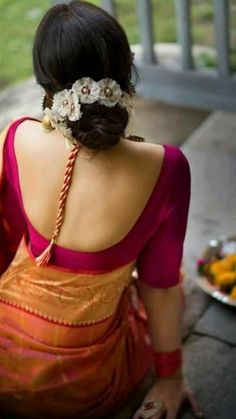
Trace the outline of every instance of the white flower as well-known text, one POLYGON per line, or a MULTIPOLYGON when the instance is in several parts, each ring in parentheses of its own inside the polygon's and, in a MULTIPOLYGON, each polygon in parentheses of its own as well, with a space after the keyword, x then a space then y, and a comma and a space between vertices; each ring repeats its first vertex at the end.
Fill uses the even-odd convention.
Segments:
POLYGON ((130 116, 132 114, 133 108, 132 100, 132 96, 125 92, 124 93, 123 91, 122 96, 119 101, 119 105, 124 108, 126 108, 130 116))
POLYGON ((67 126, 66 122, 59 122, 56 127, 61 134, 67 139, 71 141, 73 140, 72 134, 72 130, 67 126))
POLYGON ((81 116, 81 112, 78 95, 76 93, 73 89, 70 90, 67 89, 55 94, 53 100, 53 105, 51 110, 56 117, 58 121, 63 121, 67 118, 71 121, 75 121, 79 120, 81 116))
POLYGON ((98 82, 99 88, 100 86, 100 91, 99 102, 104 105, 110 107, 111 107, 115 106, 119 101, 121 97, 122 93, 120 87, 117 82, 111 79, 107 78, 105 78, 98 82))
POLYGON ((58 120, 57 120, 56 116, 52 111, 51 109, 47 107, 43 111, 44 115, 47 116, 50 121, 51 124, 54 129, 56 128, 58 120))
POLYGON ((63 136, 71 142, 75 141, 74 140, 72 135, 72 131, 67 125, 66 121, 62 121, 57 119, 57 115, 49 108, 45 108, 43 112, 48 117, 53 128, 58 130, 63 136))
POLYGON ((81 104, 90 104, 95 102, 98 101, 100 92, 100 88, 97 82, 96 82, 92 79, 88 77, 84 77, 76 81, 73 85, 72 89, 75 90, 75 91, 79 98, 81 104))

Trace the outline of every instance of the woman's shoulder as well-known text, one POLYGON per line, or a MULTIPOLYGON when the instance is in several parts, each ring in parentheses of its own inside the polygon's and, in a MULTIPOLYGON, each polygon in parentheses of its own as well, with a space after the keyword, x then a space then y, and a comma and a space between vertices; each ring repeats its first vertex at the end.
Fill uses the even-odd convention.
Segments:
POLYGON ((22 117, 13 122, 12 127, 15 132, 15 141, 17 142, 23 147, 28 144, 32 144, 32 139, 35 139, 34 140, 38 137, 42 135, 42 125, 40 120, 29 117, 22 117))
POLYGON ((18 163, 27 159, 32 162, 36 161, 38 163, 41 158, 44 160, 57 154, 58 147, 55 148, 55 141, 53 133, 47 134, 43 129, 41 121, 37 119, 29 117, 24 117, 17 120, 14 124, 14 148, 17 158, 18 163))
POLYGON ((8 130, 15 131, 17 134, 21 132, 29 132, 33 130, 31 129, 35 130, 35 127, 37 127, 41 126, 41 120, 38 119, 32 116, 21 115, 12 119, 7 126, 8 130))
POLYGON ((139 158, 150 165, 158 166, 162 163, 166 170, 172 172, 184 170, 185 171, 189 170, 189 164, 187 158, 184 153, 180 148, 175 145, 169 144, 159 144, 151 143, 146 141, 144 142, 132 142, 131 148, 134 156, 139 158))
POLYGON ((132 173, 134 176, 140 183, 144 188, 146 184, 153 184, 157 178, 159 173, 160 173, 163 162, 165 151, 162 145, 145 142, 138 142, 127 140, 123 141, 123 152, 121 155, 121 164, 127 169, 128 173, 132 173))
POLYGON ((39 121, 31 119, 25 116, 12 119, 5 128, 1 131, 0 136, 0 143, 4 158, 4 160, 6 156, 14 156, 15 152, 16 143, 18 142, 18 136, 20 139, 20 144, 24 145, 24 143, 29 137, 30 139, 29 133, 32 132, 32 124, 39 126, 39 121), (21 140, 21 137, 24 138, 24 141, 21 140), (29 123, 31 127, 29 130, 29 123))
POLYGON ((189 171, 190 169, 189 163, 187 158, 183 150, 176 146, 174 145, 166 144, 164 145, 167 163, 169 164, 171 170, 176 171, 189 171))
MULTIPOLYGON (((30 139, 32 139, 40 128, 42 130, 40 121, 36 119, 26 116, 22 116, 17 118, 12 119, 6 127, 1 134, 1 138, 4 137, 4 142, 6 142, 6 148, 14 149, 15 145, 19 143, 21 148, 24 148, 27 143, 30 144, 30 139)), ((32 145, 32 140, 31 143, 32 145)))
POLYGON ((175 145, 163 144, 155 144, 147 142, 139 143, 128 141, 128 145, 125 145, 127 151, 125 168, 127 168, 127 172, 132 174, 136 184, 144 190, 153 191, 152 197, 159 197, 161 192, 163 195, 163 200, 165 194, 172 189, 177 190, 183 184, 190 184, 190 171, 188 162, 182 150, 175 145))

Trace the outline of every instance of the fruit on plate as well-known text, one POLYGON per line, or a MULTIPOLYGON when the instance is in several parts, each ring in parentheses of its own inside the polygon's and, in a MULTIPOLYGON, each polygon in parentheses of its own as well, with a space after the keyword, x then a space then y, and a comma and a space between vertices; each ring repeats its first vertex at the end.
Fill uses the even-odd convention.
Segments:
POLYGON ((230 297, 236 300, 236 254, 231 254, 224 257, 218 258, 211 258, 208 260, 200 260, 198 263, 198 270, 200 274, 207 277, 209 281, 219 289, 224 292, 230 295, 230 297))

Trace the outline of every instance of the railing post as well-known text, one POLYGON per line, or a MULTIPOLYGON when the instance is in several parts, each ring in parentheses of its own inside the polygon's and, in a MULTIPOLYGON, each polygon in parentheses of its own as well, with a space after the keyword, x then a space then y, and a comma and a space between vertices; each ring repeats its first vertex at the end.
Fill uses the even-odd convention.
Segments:
POLYGON ((192 69, 193 67, 192 45, 191 20, 191 0, 176 0, 177 27, 178 41, 181 47, 181 63, 184 70, 192 69))
POLYGON ((139 18, 141 34, 141 43, 143 47, 143 61, 146 63, 156 63, 154 48, 153 24, 152 17, 152 5, 151 0, 137 0, 137 9, 139 18))
POLYGON ((116 8, 115 1, 113 0, 101 0, 101 4, 104 9, 109 13, 114 16, 116 16, 116 8))
POLYGON ((230 55, 229 57, 230 49, 230 31, 229 4, 229 0, 214 0, 215 14, 215 35, 216 45, 218 60, 218 72, 221 77, 228 77, 230 74, 230 55))

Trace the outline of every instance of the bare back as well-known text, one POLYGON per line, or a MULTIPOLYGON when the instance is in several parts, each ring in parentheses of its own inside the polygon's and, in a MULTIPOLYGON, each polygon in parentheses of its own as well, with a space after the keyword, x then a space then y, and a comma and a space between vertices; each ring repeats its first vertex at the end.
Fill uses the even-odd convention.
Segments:
MULTIPOLYGON (((122 139, 119 144, 104 151, 95 153, 82 147, 79 153, 75 164, 72 182, 67 200, 65 218, 57 243, 62 247, 77 251, 95 252, 108 248, 121 241, 135 224, 149 199, 155 185, 158 180, 164 157, 164 150, 162 146, 148 143, 138 143, 122 139)), ((47 239, 51 239, 55 226, 59 197, 69 152, 66 148, 64 139, 56 130, 47 135, 43 130, 41 123, 34 121, 27 121, 20 125, 16 133, 15 144, 24 209, 31 223, 38 232, 47 239)))

